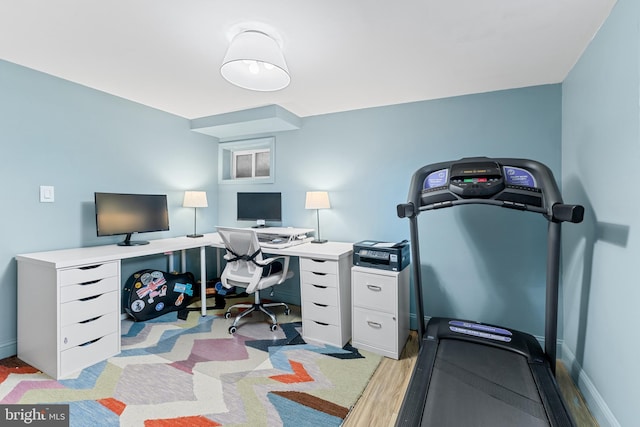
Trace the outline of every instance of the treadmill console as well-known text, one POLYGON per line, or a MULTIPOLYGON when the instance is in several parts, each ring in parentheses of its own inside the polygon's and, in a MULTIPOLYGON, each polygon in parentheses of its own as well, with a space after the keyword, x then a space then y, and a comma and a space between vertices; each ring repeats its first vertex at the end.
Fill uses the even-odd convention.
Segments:
POLYGON ((492 196, 505 189, 505 182, 500 165, 495 162, 489 161, 484 162, 462 163, 452 164, 450 169, 451 175, 449 186, 450 191, 464 198, 484 198, 492 196))
MULTIPOLYGON (((502 163, 496 160, 487 158, 470 158, 459 160, 448 164, 444 163, 437 165, 442 167, 428 172, 423 179, 419 204, 419 208, 426 207, 433 209, 447 207, 460 203, 490 203, 499 202, 503 207, 525 210, 544 211, 543 195, 537 179, 532 172, 521 165, 516 166, 502 163)), ((405 215, 404 210, 401 215, 405 215)))

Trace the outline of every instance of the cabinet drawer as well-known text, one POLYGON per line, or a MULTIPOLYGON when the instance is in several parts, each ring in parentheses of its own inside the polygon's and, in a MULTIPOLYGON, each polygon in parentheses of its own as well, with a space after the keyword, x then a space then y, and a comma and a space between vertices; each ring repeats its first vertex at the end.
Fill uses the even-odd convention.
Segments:
POLYGON ((303 323, 309 320, 335 325, 340 325, 340 315, 337 306, 331 305, 326 305, 308 301, 305 300, 302 309, 303 323))
POLYGON ((65 350, 80 345, 101 337, 118 331, 119 316, 115 311, 98 317, 85 322, 79 323, 71 324, 62 328, 61 333, 61 338, 60 349, 65 350))
POLYGON ((337 287, 337 278, 336 274, 320 273, 305 271, 301 271, 301 283, 304 285, 311 284, 327 286, 333 287, 337 287))
POLYGON ((310 320, 302 321, 303 337, 305 340, 316 341, 333 345, 337 347, 342 347, 340 333, 340 329, 338 326, 330 324, 325 324, 310 320))
POLYGON ((113 291, 98 296, 93 298, 82 300, 76 300, 61 304, 61 309, 60 318, 61 326, 65 326, 74 323, 85 321, 112 312, 119 312, 119 300, 118 296, 119 292, 113 291))
POLYGON ((317 260, 310 258, 300 258, 299 263, 301 271, 307 271, 321 273, 325 273, 337 275, 338 273, 338 261, 317 260))
POLYGON ((352 281, 353 301, 353 305, 392 313, 397 310, 397 280, 395 277, 371 274, 359 272, 353 272, 352 281))
POLYGON ((391 351, 396 351, 398 340, 397 334, 398 332, 398 325, 397 320, 393 315, 386 313, 380 313, 356 307, 353 310, 353 329, 352 331, 354 343, 359 342, 384 350, 391 351))
POLYGON ((338 291, 336 287, 331 287, 323 285, 305 284, 304 283, 302 291, 302 298, 306 301, 314 302, 327 305, 331 305, 338 306, 338 291))
POLYGON ((99 279, 92 281, 74 284, 62 287, 60 290, 60 299, 62 303, 77 300, 118 290, 119 286, 119 281, 117 277, 113 276, 107 278, 99 279))
POLYGON ((119 351, 119 342, 120 338, 116 332, 102 337, 93 342, 71 348, 61 352, 60 365, 60 376, 63 377, 99 362, 117 354, 119 351))
POLYGON ((60 270, 59 275, 61 287, 71 284, 89 282, 108 277, 117 276, 118 272, 118 262, 110 262, 108 263, 100 264, 89 266, 60 270))

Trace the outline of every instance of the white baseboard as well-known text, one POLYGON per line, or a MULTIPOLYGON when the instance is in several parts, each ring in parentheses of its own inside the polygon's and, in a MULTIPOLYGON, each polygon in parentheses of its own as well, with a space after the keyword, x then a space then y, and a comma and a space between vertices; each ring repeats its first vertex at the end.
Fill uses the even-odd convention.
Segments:
POLYGON ((620 427, 619 423, 613 414, 593 383, 584 371, 571 350, 563 343, 562 346, 562 360, 571 375, 574 382, 580 391, 591 413, 594 417, 601 427, 620 427))

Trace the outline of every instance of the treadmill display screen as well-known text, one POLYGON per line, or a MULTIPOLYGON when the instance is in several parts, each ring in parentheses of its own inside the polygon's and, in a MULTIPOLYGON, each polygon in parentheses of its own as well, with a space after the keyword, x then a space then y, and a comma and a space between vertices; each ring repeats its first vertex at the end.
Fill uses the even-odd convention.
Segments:
POLYGON ((535 178, 530 172, 524 169, 516 167, 508 166, 503 166, 506 183, 509 185, 513 185, 536 188, 537 187, 535 178))
POLYGON ((429 174, 424 181, 423 186, 423 190, 426 190, 445 186, 448 184, 448 180, 449 170, 447 169, 443 169, 436 171, 429 174))
POLYGON ((500 177, 502 174, 498 163, 491 161, 475 161, 473 162, 464 162, 456 163, 451 166, 451 172, 452 178, 483 177, 500 177))

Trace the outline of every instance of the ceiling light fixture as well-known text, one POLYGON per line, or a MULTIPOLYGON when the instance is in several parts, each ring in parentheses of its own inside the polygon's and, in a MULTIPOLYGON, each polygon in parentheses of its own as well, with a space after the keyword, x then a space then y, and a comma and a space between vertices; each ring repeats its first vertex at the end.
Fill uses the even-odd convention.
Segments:
POLYGON ((275 39, 263 32, 249 29, 238 34, 233 38, 223 61, 220 71, 223 77, 231 83, 242 88, 257 91, 274 91, 283 89, 290 84, 290 75, 280 46, 275 39))

